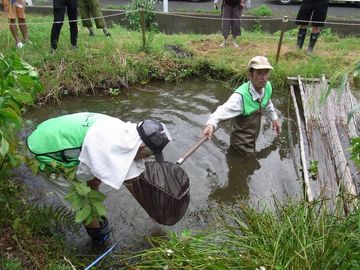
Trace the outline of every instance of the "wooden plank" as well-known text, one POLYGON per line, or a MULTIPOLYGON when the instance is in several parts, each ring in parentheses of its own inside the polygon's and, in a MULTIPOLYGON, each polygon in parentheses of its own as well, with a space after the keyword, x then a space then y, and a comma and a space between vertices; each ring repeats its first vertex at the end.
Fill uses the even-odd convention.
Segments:
MULTIPOLYGON (((322 169, 328 171, 322 173, 323 179, 318 179, 319 183, 324 182, 325 186, 331 187, 334 179, 337 183, 337 189, 332 191, 334 201, 340 190, 344 190, 348 194, 352 196, 356 196, 356 188, 348 164, 340 138, 342 135, 339 131, 349 134, 346 118, 351 107, 348 93, 345 91, 339 100, 336 94, 336 90, 332 90, 322 105, 320 103, 321 95, 327 91, 328 83, 324 77, 319 85, 307 84, 305 92, 309 98, 305 100, 304 108, 306 108, 308 125, 312 132, 307 136, 311 137, 315 135, 313 131, 318 130, 321 134, 321 139, 324 143, 326 149, 319 149, 319 144, 308 146, 312 148, 314 155, 322 159, 322 169), (320 156, 327 152, 329 156, 320 156), (332 176, 330 180, 326 176, 332 176)), ((313 139, 314 144, 320 138, 313 139)), ((350 205, 346 205, 346 209, 352 208, 350 205)), ((346 138, 341 138, 349 140, 348 134, 346 138)))
MULTIPOLYGON (((301 81, 306 82, 320 82, 321 80, 322 79, 316 78, 310 78, 300 77, 301 81)), ((287 80, 289 84, 298 85, 298 78, 299 76, 295 77, 287 77, 287 80)))
POLYGON ((297 123, 298 125, 299 131, 300 149, 301 161, 303 168, 303 173, 305 189, 307 198, 309 202, 313 202, 314 198, 311 190, 309 177, 308 173, 307 162, 305 154, 305 149, 304 142, 302 134, 300 113, 298 107, 295 94, 294 87, 293 85, 290 85, 290 91, 295 110, 297 123))

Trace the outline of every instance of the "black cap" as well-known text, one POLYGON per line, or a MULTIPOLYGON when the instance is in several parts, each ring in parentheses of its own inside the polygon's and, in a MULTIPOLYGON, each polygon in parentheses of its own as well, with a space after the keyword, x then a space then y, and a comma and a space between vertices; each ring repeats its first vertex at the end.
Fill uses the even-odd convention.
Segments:
POLYGON ((137 130, 140 137, 147 147, 148 147, 154 152, 155 158, 157 162, 163 162, 164 160, 163 156, 162 151, 169 141, 172 139, 165 125, 158 121, 154 120, 147 119, 142 121, 137 124, 137 130))

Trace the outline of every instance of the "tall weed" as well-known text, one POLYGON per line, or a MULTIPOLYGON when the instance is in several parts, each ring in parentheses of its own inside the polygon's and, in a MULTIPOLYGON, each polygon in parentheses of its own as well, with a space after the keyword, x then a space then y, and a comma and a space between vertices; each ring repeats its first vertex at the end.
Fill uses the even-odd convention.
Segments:
POLYGON ((126 14, 126 18, 128 22, 129 26, 129 29, 137 31, 141 31, 142 27, 142 21, 141 14, 140 10, 142 5, 144 8, 144 19, 146 31, 157 31, 158 27, 156 23, 155 22, 155 18, 156 14, 154 13, 156 6, 157 0, 133 0, 130 4, 126 6, 126 9, 130 11, 135 11, 126 14))

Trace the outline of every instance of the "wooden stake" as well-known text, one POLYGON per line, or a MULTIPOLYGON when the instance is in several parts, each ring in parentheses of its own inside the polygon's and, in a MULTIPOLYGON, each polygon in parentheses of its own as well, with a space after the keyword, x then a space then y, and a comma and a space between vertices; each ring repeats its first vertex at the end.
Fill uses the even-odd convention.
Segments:
POLYGON ((144 10, 144 6, 142 3, 140 11, 141 15, 141 18, 142 32, 143 47, 144 49, 146 41, 145 32, 145 21, 144 10))
POLYGON ((288 21, 288 20, 287 16, 284 16, 283 20, 281 33, 280 36, 277 50, 276 59, 276 63, 278 63, 280 53, 281 49, 282 42, 285 29, 286 29, 286 25, 288 21))

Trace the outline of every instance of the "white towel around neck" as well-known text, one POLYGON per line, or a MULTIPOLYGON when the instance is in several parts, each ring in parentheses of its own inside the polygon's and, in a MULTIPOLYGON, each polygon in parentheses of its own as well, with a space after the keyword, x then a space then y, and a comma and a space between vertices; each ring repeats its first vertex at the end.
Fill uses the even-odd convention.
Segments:
POLYGON ((141 174, 144 168, 144 161, 134 161, 134 158, 142 142, 136 129, 136 124, 129 122, 124 122, 117 118, 111 117, 106 117, 95 122, 89 129, 86 135, 83 143, 81 152, 79 157, 80 163, 79 167, 85 165, 92 175, 99 179, 106 184, 119 190, 124 180, 130 179, 136 177, 141 174))

